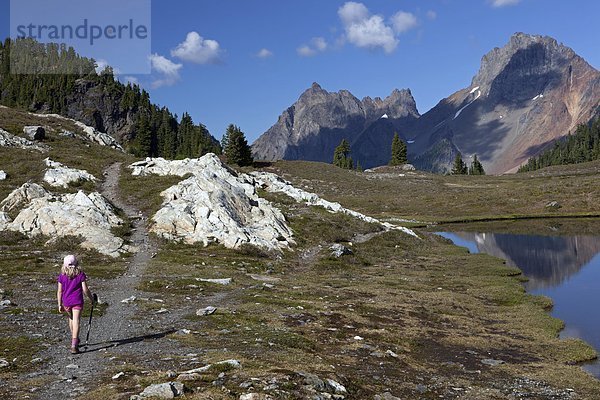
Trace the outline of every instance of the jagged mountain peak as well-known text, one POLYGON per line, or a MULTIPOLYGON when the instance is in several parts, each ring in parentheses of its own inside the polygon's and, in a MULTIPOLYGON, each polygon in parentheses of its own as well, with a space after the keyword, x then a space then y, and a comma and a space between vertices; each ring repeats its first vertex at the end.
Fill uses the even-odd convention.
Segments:
POLYGON ((502 74, 538 75, 567 66, 575 58, 581 60, 571 48, 557 42, 553 37, 538 35, 534 35, 518 32, 513 35, 505 46, 493 49, 482 57, 480 69, 472 81, 472 87, 480 86, 484 96, 488 94, 495 79, 502 74))

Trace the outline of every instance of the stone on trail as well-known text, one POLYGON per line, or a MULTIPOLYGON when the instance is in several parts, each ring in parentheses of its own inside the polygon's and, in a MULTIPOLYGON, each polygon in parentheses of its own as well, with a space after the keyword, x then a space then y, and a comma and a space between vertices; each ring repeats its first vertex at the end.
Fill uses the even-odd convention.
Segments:
POLYGON ((139 399, 150 398, 167 399, 171 399, 182 395, 184 391, 184 385, 179 382, 168 382, 166 383, 158 384, 154 384, 149 386, 145 388, 143 392, 136 397, 132 396, 132 398, 139 399))
POLYGON ((196 315, 199 316, 208 316, 214 314, 217 310, 217 308, 212 306, 209 306, 203 309, 199 309, 196 311, 196 315))
POLYGON ((136 300, 136 296, 129 296, 131 297, 121 300, 121 303, 123 303, 127 304, 135 301, 136 300))

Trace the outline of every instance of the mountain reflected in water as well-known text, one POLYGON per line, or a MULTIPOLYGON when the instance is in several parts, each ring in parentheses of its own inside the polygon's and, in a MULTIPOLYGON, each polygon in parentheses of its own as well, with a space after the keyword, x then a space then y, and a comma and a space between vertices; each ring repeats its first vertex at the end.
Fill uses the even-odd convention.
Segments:
MULTIPOLYGON (((520 268, 529 279, 527 286, 529 291, 558 286, 582 269, 596 254, 600 253, 600 238, 591 236, 544 236, 486 233, 461 232, 452 234, 463 240, 471 242, 475 244, 478 252, 486 253, 506 260, 508 265, 520 268)), ((442 235, 453 240, 447 233, 442 235)), ((473 246, 467 246, 473 251, 473 246)))

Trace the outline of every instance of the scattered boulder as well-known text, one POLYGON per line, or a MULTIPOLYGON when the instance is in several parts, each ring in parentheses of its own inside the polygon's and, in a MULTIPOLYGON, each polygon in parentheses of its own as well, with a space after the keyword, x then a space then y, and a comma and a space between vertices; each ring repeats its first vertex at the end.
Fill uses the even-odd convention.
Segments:
POLYGON ((59 132, 59 136, 67 137, 71 138, 75 138, 76 137, 75 133, 72 132, 67 130, 63 130, 60 134, 59 132))
POLYGON ((0 170, 0 181, 6 180, 7 178, 7 174, 4 170, 0 170))
POLYGON ((196 278, 197 281, 211 283, 226 286, 231 284, 232 280, 232 278, 216 279, 210 279, 200 278, 196 278))
POLYGON ((273 397, 267 394, 259 393, 246 393, 248 394, 244 394, 240 395, 239 400, 271 400, 274 398, 273 397))
POLYGON ((69 168, 58 162, 53 161, 48 158, 44 160, 49 169, 45 173, 43 180, 51 185, 51 186, 67 188, 71 182, 72 183, 82 181, 96 181, 95 177, 84 170, 74 169, 69 168))
POLYGON ((374 400, 402 400, 398 397, 394 396, 389 392, 386 392, 380 395, 376 395, 374 396, 374 400))
POLYGON ((184 373, 177 376, 177 380, 182 382, 191 381, 196 381, 201 379, 202 377, 202 375, 195 373, 188 374, 184 373))
POLYGON ((6 300, 1 300, 0 303, 0 308, 4 308, 10 306, 12 304, 10 300, 4 299, 6 300))
POLYGON ((199 309, 196 311, 196 315, 199 316, 208 316, 214 314, 217 310, 217 308, 212 306, 209 306, 203 309, 199 309))
POLYGON ((165 399, 171 399, 180 396, 184 393, 184 385, 179 382, 168 382, 166 383, 158 384, 154 384, 149 386, 145 388, 143 392, 137 395, 136 399, 152 398, 165 399))
POLYGON ((347 394, 347 391, 345 387, 339 383, 333 380, 328 378, 327 380, 326 378, 326 382, 331 391, 335 392, 334 393, 343 395, 347 394))
POLYGON ((502 360, 490 359, 484 359, 480 361, 482 362, 480 363, 491 366, 498 366, 505 363, 506 362, 502 360))
POLYGON ((332 250, 331 255, 331 256, 335 258, 339 258, 346 255, 351 255, 353 254, 352 250, 341 244, 337 243, 332 245, 329 249, 332 250))
POLYGON ((13 135, 6 131, 0 128, 0 146, 5 147, 14 147, 24 149, 29 149, 36 150, 42 152, 47 151, 48 147, 42 144, 37 144, 29 140, 13 135))
POLYGON ((552 211, 560 209, 562 207, 560 203, 556 201, 552 201, 547 204, 546 204, 545 208, 550 210, 552 211))
POLYGON ((218 362, 214 364, 209 364, 205 366, 185 371, 181 372, 181 374, 185 374, 202 373, 209 371, 213 366, 228 366, 231 368, 236 369, 241 368, 241 364, 238 360, 230 359, 231 360, 226 360, 218 362))
POLYGON ((9 366, 10 366, 10 364, 6 359, 2 358, 1 360, 0 358, 0 368, 5 368, 9 366))
POLYGON ((0 224, 0 229, 21 232, 31 237, 41 235, 49 236, 51 241, 66 236, 79 236, 83 238, 82 247, 96 250, 103 254, 113 257, 132 250, 122 239, 113 235, 111 228, 121 225, 123 221, 116 214, 112 206, 97 192, 86 194, 81 191, 75 194, 54 195, 48 192, 39 185, 26 183, 21 187, 12 192, 5 200, 0 203, 0 210, 9 212, 25 206, 11 223, 0 224))
POLYGON ((40 126, 25 126, 23 129, 24 134, 26 135, 29 140, 34 141, 41 141, 45 139, 46 137, 46 132, 44 127, 40 126))
POLYGON ((153 223, 150 230, 160 236, 170 240, 182 240, 188 244, 199 243, 208 244, 214 242, 220 243, 229 248, 238 248, 245 243, 269 250, 281 250, 294 244, 292 230, 287 226, 284 215, 269 202, 259 197, 256 191, 254 179, 247 175, 239 175, 224 165, 216 155, 208 154, 196 160, 169 161, 159 158, 132 164, 133 174, 142 175, 153 173, 164 175, 184 175, 192 172, 193 176, 162 192, 163 206, 152 218, 153 223))
POLYGON ((125 374, 124 372, 120 372, 112 376, 111 380, 116 380, 124 376, 125 374))

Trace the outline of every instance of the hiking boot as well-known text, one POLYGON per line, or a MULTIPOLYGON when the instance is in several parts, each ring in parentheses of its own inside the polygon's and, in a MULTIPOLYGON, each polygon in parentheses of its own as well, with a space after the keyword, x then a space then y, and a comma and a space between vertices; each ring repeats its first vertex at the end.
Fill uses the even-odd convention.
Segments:
POLYGON ((79 354, 79 350, 78 346, 74 346, 70 348, 71 355, 72 354, 79 354))

